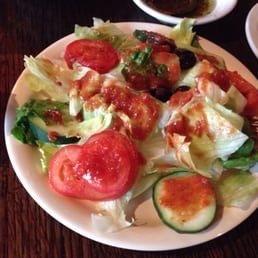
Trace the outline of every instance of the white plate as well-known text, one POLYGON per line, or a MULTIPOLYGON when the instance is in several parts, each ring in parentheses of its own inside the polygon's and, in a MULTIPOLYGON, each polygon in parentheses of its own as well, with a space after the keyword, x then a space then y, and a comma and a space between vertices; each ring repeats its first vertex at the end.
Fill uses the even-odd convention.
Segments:
MULTIPOLYGON (((214 0, 215 2, 215 6, 212 11, 208 14, 204 16, 197 18, 195 18, 196 22, 197 25, 209 23, 219 19, 225 16, 232 11, 235 6, 236 6, 237 0, 214 0)), ((154 9, 148 5, 146 4, 144 0, 133 0, 136 5, 146 13, 155 18, 163 22, 171 24, 176 24, 178 23, 183 19, 178 17, 165 14, 154 9)))
POLYGON ((245 26, 246 36, 249 44, 253 52, 256 56, 258 59, 258 2, 257 4, 253 6, 253 7, 250 11, 247 17, 245 26))
MULTIPOLYGON (((44 210, 61 223, 81 235, 102 243, 123 248, 139 250, 172 250, 195 245, 215 238, 221 235, 235 227, 249 216, 258 206, 258 202, 253 202, 251 207, 247 210, 231 209, 225 209, 221 218, 206 230, 200 233, 192 234, 179 234, 162 224, 153 207, 151 200, 145 200, 137 207, 135 215, 137 220, 143 222, 142 226, 132 227, 116 233, 99 233, 95 231, 91 224, 90 216, 91 214, 90 209, 86 202, 61 196, 52 191, 47 182, 47 176, 40 173, 36 151, 32 147, 19 143, 9 134, 14 123, 15 113, 17 106, 22 104, 28 99, 29 93, 22 83, 24 71, 17 81, 14 87, 7 106, 5 121, 5 136, 6 144, 10 159, 14 169, 19 179, 25 188, 32 197, 44 210)), ((227 52, 209 41, 202 39, 201 44, 208 50, 224 57, 229 68, 234 70, 241 71, 244 77, 252 83, 257 84, 255 77, 248 70, 248 69, 235 58, 227 52)), ((58 58, 68 43, 74 39, 74 35, 69 35, 51 45, 39 55, 51 58, 58 58)), ((118 26, 125 31, 132 32, 135 28, 156 31, 167 34, 171 28, 161 25, 140 23, 119 23, 118 26)))

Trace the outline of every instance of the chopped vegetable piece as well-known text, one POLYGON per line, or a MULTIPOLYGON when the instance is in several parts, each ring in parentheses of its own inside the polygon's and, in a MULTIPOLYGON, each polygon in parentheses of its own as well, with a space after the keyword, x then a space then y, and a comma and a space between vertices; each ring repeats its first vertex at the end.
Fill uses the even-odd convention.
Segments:
POLYGON ((225 161, 222 162, 224 168, 229 169, 233 169, 231 168, 243 170, 245 171, 248 170, 255 165, 258 161, 258 155, 257 153, 248 157, 244 157, 236 158, 229 159, 225 161))
POLYGON ((190 172, 176 172, 161 178, 154 186, 153 195, 153 202, 159 216, 164 223, 178 232, 181 233, 185 232, 192 233, 200 231, 207 227, 214 219, 216 211, 216 201, 214 189, 209 179, 197 174, 190 172))
POLYGON ((74 41, 67 46, 64 57, 69 68, 72 68, 73 64, 77 62, 78 63, 84 66, 89 67, 96 71, 100 73, 106 73, 116 66, 119 62, 119 57, 117 51, 108 43, 104 41, 98 40, 92 40, 82 39, 74 41))
POLYGON ((237 151, 230 156, 230 158, 237 158, 244 157, 248 157, 251 153, 253 151, 255 142, 250 137, 237 151))
POLYGON ((54 154, 50 162, 49 169, 49 181, 52 187, 58 192, 64 195, 83 199, 94 200, 107 200, 119 198, 130 189, 138 176, 139 160, 138 153, 129 138, 113 130, 107 130, 93 136, 83 145, 71 145, 62 148, 54 154))

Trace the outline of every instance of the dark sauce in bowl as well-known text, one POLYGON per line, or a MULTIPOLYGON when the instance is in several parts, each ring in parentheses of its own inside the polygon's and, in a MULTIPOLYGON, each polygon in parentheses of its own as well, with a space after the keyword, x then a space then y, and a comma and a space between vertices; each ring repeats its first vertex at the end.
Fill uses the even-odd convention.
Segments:
POLYGON ((187 17, 194 18, 204 16, 208 14, 214 9, 216 2, 215 3, 216 0, 166 0, 144 0, 146 4, 153 8, 154 9, 165 14, 174 16, 183 17, 187 17))

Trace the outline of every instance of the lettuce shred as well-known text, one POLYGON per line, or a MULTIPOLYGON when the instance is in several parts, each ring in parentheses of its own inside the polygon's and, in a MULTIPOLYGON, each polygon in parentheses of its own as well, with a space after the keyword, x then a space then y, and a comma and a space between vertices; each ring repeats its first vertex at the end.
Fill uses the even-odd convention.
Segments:
POLYGON ((246 171, 231 171, 221 178, 221 179, 218 183, 219 203, 224 206, 230 207, 231 206, 240 208, 247 209, 253 200, 257 197, 258 191, 258 178, 246 171))
POLYGON ((138 43, 138 41, 133 37, 124 33, 112 23, 108 22, 104 22, 100 19, 99 19, 94 18, 94 26, 92 27, 83 26, 75 25, 75 33, 76 37, 80 38, 93 39, 104 40, 109 42, 115 48, 121 51, 135 47, 138 43))

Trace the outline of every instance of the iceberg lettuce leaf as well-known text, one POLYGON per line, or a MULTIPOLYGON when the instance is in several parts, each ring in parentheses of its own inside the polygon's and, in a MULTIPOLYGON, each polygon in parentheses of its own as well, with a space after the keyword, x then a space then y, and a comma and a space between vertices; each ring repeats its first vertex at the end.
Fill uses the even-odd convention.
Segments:
POLYGON ((194 131, 189 132, 190 139, 187 140, 186 136, 177 134, 169 135, 172 145, 175 149, 176 153, 176 157, 180 165, 186 166, 196 171, 205 176, 212 176, 211 171, 214 162, 219 158, 225 160, 233 153, 241 147, 248 138, 246 135, 241 132, 243 121, 240 116, 225 108, 217 103, 213 103, 210 99, 204 98, 196 97, 179 110, 174 111, 169 123, 177 120, 180 116, 184 117, 188 122, 188 126, 194 128, 199 128, 201 121, 205 121, 205 130, 201 135, 194 131))
POLYGON ((228 102, 228 97, 227 93, 220 88, 217 84, 203 77, 201 77, 197 79, 197 88, 201 96, 206 97, 214 102, 219 104, 224 105, 228 102))
POLYGON ((38 145, 38 149, 41 155, 40 160, 41 168, 43 173, 46 173, 48 170, 48 166, 51 158, 54 154, 59 148, 54 144, 50 143, 38 142, 37 145, 38 145))
MULTIPOLYGON (((222 117, 232 125, 232 126, 241 131, 243 127, 244 123, 244 118, 239 115, 231 110, 223 106, 218 103, 214 103, 214 102, 207 98, 205 98, 205 100, 209 107, 215 110, 218 114, 218 115, 222 117)), ((212 121, 211 118, 210 121, 212 121)))
POLYGON ((179 81, 177 82, 176 86, 185 85, 190 86, 188 87, 193 87, 197 86, 197 78, 204 73, 206 73, 210 74, 214 72, 215 70, 215 69, 211 63, 205 60, 204 60, 200 62, 199 62, 193 67, 192 68, 185 71, 182 74, 179 81))
POLYGON ((69 98, 68 97, 68 87, 70 83, 70 76, 71 76, 70 72, 66 71, 58 66, 53 64, 52 62, 47 59, 29 57, 25 56, 24 59, 25 63, 25 67, 27 67, 30 73, 26 74, 25 78, 25 82, 26 82, 30 90, 34 92, 44 94, 42 95, 57 101, 64 102, 68 102, 69 98))
POLYGON ((97 205, 97 213, 93 213, 91 216, 92 224, 95 228, 97 230, 101 232, 115 232, 127 227, 131 226, 133 224, 134 220, 133 218, 127 219, 126 216, 126 209, 128 204, 132 197, 132 194, 133 193, 129 192, 119 199, 108 201, 98 202, 97 205))
POLYGON ((78 25, 75 26, 75 35, 79 38, 96 39, 108 41, 115 48, 121 51, 135 47, 138 43, 138 41, 133 37, 124 33, 114 24, 109 22, 110 21, 104 22, 99 19, 94 19, 94 26, 90 28, 91 27, 82 27, 78 25))
POLYGON ((239 114, 243 111, 246 105, 247 101, 247 100, 237 88, 232 85, 227 92, 227 97, 228 95, 229 100, 226 105, 227 107, 231 109, 235 112, 239 114))
POLYGON ((59 128, 65 128, 65 126, 73 122, 73 118, 69 116, 68 108, 68 104, 62 102, 47 100, 36 100, 32 99, 24 104, 24 105, 18 108, 16 114, 16 119, 14 127, 12 130, 12 134, 19 140, 24 143, 36 145, 36 140, 38 139, 35 134, 32 127, 32 123, 38 127, 40 127, 38 131, 43 130, 45 135, 49 131, 54 131, 59 132, 61 136, 65 130, 59 130, 59 128), (46 114, 49 110, 53 110, 59 112, 62 118, 62 121, 64 125, 60 125, 50 118, 50 120, 46 114))
POLYGON ((247 209, 253 200, 257 198, 258 190, 258 178, 248 172, 244 171, 232 171, 226 175, 219 180, 218 185, 219 203, 224 206, 232 206, 244 209, 247 209))
POLYGON ((177 45, 192 45, 192 43, 196 33, 192 31, 195 21, 194 19, 184 19, 174 27, 173 28, 171 31, 169 36, 173 39, 174 39, 177 45))
POLYGON ((116 115, 113 110, 113 108, 111 105, 109 108, 101 107, 97 108, 99 109, 92 110, 88 110, 85 104, 83 107, 83 116, 84 120, 81 122, 74 123, 69 126, 68 125, 67 131, 69 135, 76 135, 80 137, 82 137, 78 144, 82 144, 92 135, 98 133, 110 127, 112 123, 114 115, 115 116, 116 115))
POLYGON ((158 132, 154 133, 146 140, 139 145, 139 149, 140 151, 148 162, 149 164, 145 165, 149 168, 155 165, 168 165, 177 166, 178 164, 177 159, 176 161, 175 153, 173 149, 169 147, 164 136, 163 135, 159 130, 158 132))
POLYGON ((73 88, 72 88, 69 93, 69 112, 71 116, 77 116, 80 112, 82 109, 83 105, 83 101, 79 94, 77 89, 73 88))

